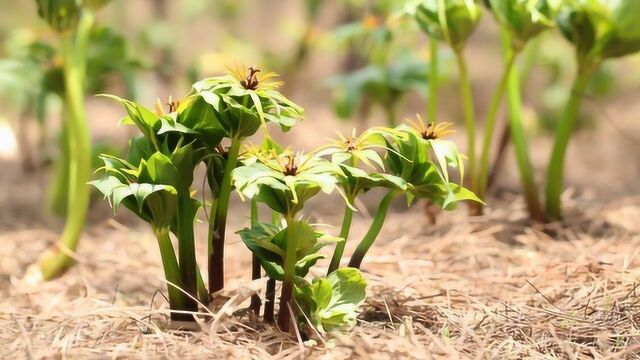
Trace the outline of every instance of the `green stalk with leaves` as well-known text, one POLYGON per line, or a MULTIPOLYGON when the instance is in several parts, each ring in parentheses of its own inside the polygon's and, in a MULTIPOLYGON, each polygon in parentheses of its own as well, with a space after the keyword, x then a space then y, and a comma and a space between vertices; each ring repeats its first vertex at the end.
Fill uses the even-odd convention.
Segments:
POLYGON ((390 189, 382 199, 369 229, 350 258, 349 267, 360 268, 362 261, 377 238, 383 226, 391 201, 399 195, 406 194, 408 206, 416 199, 428 199, 434 204, 446 210, 453 209, 458 202, 466 200, 480 201, 473 193, 459 184, 450 181, 448 167, 457 168, 460 174, 460 179, 464 179, 464 167, 461 154, 457 150, 454 143, 441 138, 451 132, 449 123, 424 123, 419 115, 417 121, 410 121, 411 127, 402 125, 394 131, 395 136, 385 138, 385 146, 387 150, 384 159, 384 168, 387 173, 381 176, 385 181, 396 186, 386 186, 390 189))
POLYGON ((307 221, 299 219, 298 214, 303 210, 305 202, 321 192, 329 194, 334 190, 337 182, 336 176, 338 169, 335 165, 314 155, 284 153, 280 154, 266 155, 256 154, 256 159, 248 161, 233 172, 236 189, 244 196, 264 203, 274 211, 282 215, 287 226, 283 229, 275 225, 261 224, 251 229, 246 229, 240 232, 243 241, 260 259, 269 277, 283 281, 277 323, 279 328, 285 332, 292 332, 298 311, 293 300, 296 288, 304 284, 303 278, 314 264, 324 256, 317 252, 323 245, 320 241, 328 236, 321 233, 317 233, 307 221))
POLYGON ((553 219, 560 219, 562 214, 561 199, 564 177, 565 157, 570 138, 576 124, 581 103, 592 74, 607 59, 620 57, 640 51, 640 27, 637 22, 637 15, 640 11, 640 2, 633 0, 610 1, 602 0, 574 0, 563 5, 557 20, 560 29, 565 38, 574 45, 577 65, 577 71, 570 95, 558 124, 555 135, 553 148, 547 171, 546 196, 546 211, 548 216, 553 219))
POLYGON ((73 262, 72 254, 76 249, 83 230, 89 203, 89 189, 86 185, 91 171, 91 146, 84 104, 84 92, 86 80, 86 58, 90 32, 94 22, 93 8, 87 6, 83 6, 75 1, 61 1, 55 2, 44 0, 37 1, 39 15, 49 23, 60 35, 64 66, 63 71, 65 91, 65 103, 68 110, 65 127, 67 135, 69 153, 68 180, 67 217, 62 234, 55 248, 43 253, 38 262, 38 277, 47 280, 62 274, 73 262))
POLYGON ((217 123, 230 141, 230 148, 220 151, 224 163, 222 172, 210 166, 209 172, 216 172, 209 176, 209 185, 213 193, 217 195, 209 214, 210 228, 208 238, 209 250, 208 259, 209 291, 214 293, 224 288, 224 249, 227 217, 232 187, 232 172, 237 167, 241 144, 246 138, 255 134, 262 126, 268 139, 269 137, 266 127, 266 121, 278 123, 285 132, 302 116, 302 109, 279 93, 277 89, 282 83, 273 81, 276 73, 261 74, 259 69, 251 67, 247 70, 240 67, 231 70, 231 75, 214 77, 197 82, 193 87, 193 94, 207 104, 217 123))
MULTIPOLYGON (((400 193, 406 189, 406 185, 402 179, 384 173, 384 162, 378 151, 385 151, 385 138, 398 135, 392 128, 375 127, 365 131, 357 137, 354 130, 349 138, 339 135, 339 139, 332 142, 318 151, 317 156, 328 156, 331 162, 338 166, 341 171, 338 177, 338 184, 346 200, 344 216, 339 236, 343 241, 337 243, 328 270, 329 275, 341 266, 340 264, 350 232, 354 209, 353 203, 358 196, 376 187, 391 189, 391 192, 400 193)), ((386 213, 386 209, 381 211, 382 205, 378 211, 386 213)), ((378 233, 372 235, 374 239, 378 233)))
MULTIPOLYGON (((511 98, 519 93, 518 89, 513 89, 513 78, 517 65, 516 61, 519 55, 530 41, 544 31, 554 26, 553 19, 557 10, 554 1, 544 0, 517 0, 511 1, 485 0, 485 4, 490 10, 501 27, 501 34, 504 50, 504 57, 505 67, 499 84, 495 90, 486 115, 479 169, 475 183, 477 184, 477 194, 481 199, 485 200, 489 175, 489 160, 495 124, 500 106, 505 93, 509 88, 509 106, 511 122, 518 138, 515 142, 517 147, 517 158, 523 184, 528 187, 525 192, 535 191, 535 185, 531 186, 532 181, 530 169, 526 169, 528 160, 523 158, 526 154, 526 149, 522 149, 523 141, 520 124, 516 124, 515 117, 519 118, 521 114, 513 114, 520 100, 511 98)), ((526 197, 531 216, 540 219, 540 214, 537 194, 533 195, 529 193, 526 197)))
POLYGON ((475 191, 477 187, 477 179, 475 131, 475 109, 473 101, 473 92, 466 62, 464 58, 464 50, 468 39, 474 32, 481 17, 481 9, 473 0, 420 0, 415 3, 414 7, 409 10, 414 16, 421 28, 433 38, 446 42, 454 52, 458 69, 460 81, 460 91, 463 108, 467 142, 468 169, 470 176, 471 189, 475 191))

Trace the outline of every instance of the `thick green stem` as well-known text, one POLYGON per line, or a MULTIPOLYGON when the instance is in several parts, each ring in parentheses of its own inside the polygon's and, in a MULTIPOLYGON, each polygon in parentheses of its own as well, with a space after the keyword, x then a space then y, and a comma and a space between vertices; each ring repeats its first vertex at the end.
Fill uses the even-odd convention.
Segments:
POLYGON ((295 273, 295 267, 297 260, 296 254, 298 245, 297 222, 291 214, 286 217, 287 228, 286 239, 286 247, 284 263, 284 271, 283 284, 281 293, 279 313, 278 314, 278 326, 282 332, 291 332, 293 329, 290 308, 293 309, 293 305, 291 307, 295 273))
POLYGON ((477 187, 475 182, 476 178, 475 133, 475 112, 472 93, 472 88, 468 73, 467 67, 462 52, 459 51, 455 52, 455 55, 458 67, 460 80, 460 92, 461 92, 467 140, 468 174, 471 180, 471 189, 475 190, 477 187))
POLYGON ((583 96, 590 79, 592 72, 591 68, 586 68, 581 66, 574 81, 569 98, 561 118, 557 125, 552 153, 549 163, 548 168, 546 190, 546 212, 549 217, 555 219, 561 219, 561 197, 564 175, 564 168, 565 156, 569 141, 577 120, 583 96))
POLYGON ((185 189, 186 193, 181 193, 178 198, 177 219, 177 233, 179 253, 179 263, 180 267, 182 284, 184 285, 184 290, 194 298, 189 298, 186 305, 189 311, 197 312, 198 305, 195 299, 198 298, 198 287, 197 283, 198 279, 195 245, 194 222, 197 209, 195 207, 187 189, 185 189))
POLYGON ((94 15, 89 11, 84 10, 78 26, 75 35, 65 35, 63 42, 65 101, 68 107, 67 124, 70 156, 69 171, 67 218, 63 232, 55 250, 43 254, 39 263, 42 278, 48 280, 58 276, 74 263, 70 255, 76 250, 85 223, 89 202, 89 188, 87 184, 91 171, 91 145, 84 104, 86 68, 86 58, 89 35, 94 22, 94 15))
POLYGON ((438 102, 439 80, 439 53, 438 40, 434 37, 430 37, 430 61, 429 76, 428 80, 429 84, 428 89, 428 95, 429 97, 426 115, 427 115, 427 120, 433 122, 437 122, 437 108, 438 102))
POLYGON ((58 216, 63 217, 66 215, 68 202, 69 190, 69 167, 71 154, 69 148, 70 144, 66 121, 67 113, 64 109, 67 106, 63 106, 63 111, 61 111, 61 120, 62 122, 59 142, 61 151, 59 157, 55 162, 54 175, 49 185, 47 197, 47 211, 58 216))
MULTIPOLYGON (((184 311, 192 311, 188 305, 190 299, 179 289, 175 286, 185 289, 181 278, 181 273, 172 243, 171 243, 169 227, 155 227, 153 230, 159 246, 164 272, 166 280, 172 284, 167 284, 169 302, 171 310, 184 311)), ((171 312, 171 319, 175 321, 193 321, 193 316, 189 314, 175 313, 171 312)))
POLYGON ((384 196, 379 205, 370 228, 354 252, 349 262, 348 266, 354 268, 360 268, 362 262, 366 254, 373 244, 381 231, 383 225, 391 202, 400 192, 392 190, 384 196))
POLYGON ((479 171, 477 174, 478 177, 475 182, 477 186, 475 190, 480 199, 485 200, 489 168, 489 158, 495 124, 502 99, 506 90, 510 74, 514 66, 517 54, 511 50, 507 55, 504 72, 498 86, 495 90, 487 112, 487 116, 485 122, 479 171))
MULTIPOLYGON (((353 217, 353 211, 351 207, 347 204, 345 208, 341 230, 339 236, 343 241, 337 243, 327 272, 327 275, 331 274, 334 271, 339 268, 349 234, 353 217)), ((349 203, 353 203, 353 199, 348 199, 349 203)))
MULTIPOLYGON (((530 159, 527 140, 522 123, 522 115, 521 94, 519 72, 517 68, 513 67, 509 74, 507 88, 507 96, 509 129, 515 152, 517 164, 520 174, 522 190, 531 219, 538 221, 543 221, 544 217, 539 198, 538 188, 535 180, 533 168, 530 159)), ((508 53, 512 51, 510 42, 507 36, 503 34, 503 50, 505 59, 509 58, 508 53)))
POLYGON ((208 266, 209 274, 209 291, 213 293, 218 291, 224 288, 224 251, 226 224, 232 184, 232 172, 236 167, 241 141, 238 137, 231 138, 231 146, 229 150, 218 197, 216 207, 211 209, 209 223, 210 228, 208 237, 209 245, 209 262, 208 266))
MULTIPOLYGON (((261 266, 259 258, 254 254, 252 254, 252 280, 257 280, 261 278, 261 266)), ((251 298, 250 309, 255 313, 256 317, 259 316, 261 305, 261 300, 259 294, 254 294, 251 298)), ((254 197, 251 201, 251 224, 252 228, 258 224, 258 206, 257 201, 254 197)))

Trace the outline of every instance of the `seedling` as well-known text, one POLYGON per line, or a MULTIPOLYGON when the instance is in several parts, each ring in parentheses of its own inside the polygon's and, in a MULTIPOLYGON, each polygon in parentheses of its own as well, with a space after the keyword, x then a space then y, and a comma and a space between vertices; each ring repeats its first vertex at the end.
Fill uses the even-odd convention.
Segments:
POLYGON ((559 219, 561 215, 561 196, 564 177, 564 167, 566 150, 572 133, 575 126, 582 99, 594 71, 600 67, 604 60, 620 57, 640 51, 640 27, 637 23, 637 15, 640 11, 640 2, 633 0, 610 1, 602 0, 575 0, 565 3, 561 9, 558 19, 558 25, 563 35, 574 45, 577 65, 577 73, 573 83, 571 93, 555 133, 554 145, 548 167, 546 190, 546 212, 552 219, 559 219))
POLYGON ((481 17, 481 10, 474 0, 424 0, 416 3, 415 8, 411 11, 415 12, 415 17, 422 29, 434 38, 447 43, 454 52, 458 68, 460 80, 460 92, 462 99, 467 140, 468 165, 471 181, 471 189, 477 189, 475 130, 475 114, 471 84, 463 53, 468 39, 474 32, 481 17))
POLYGON ((249 198, 256 197, 257 201, 264 203, 274 211, 282 215, 287 226, 283 234, 282 272, 283 285, 281 295, 278 319, 278 325, 281 330, 287 332, 292 331, 292 300, 294 280, 300 250, 312 248, 309 242, 316 238, 315 233, 307 223, 298 219, 297 214, 303 209, 305 202, 320 192, 331 193, 335 187, 337 181, 335 177, 336 167, 329 162, 312 155, 296 154, 283 154, 276 157, 263 158, 251 164, 240 167, 234 171, 234 179, 236 187, 240 193, 249 198))
POLYGON ((375 2, 372 9, 359 21, 339 27, 335 32, 336 42, 350 42, 358 45, 359 54, 364 58, 365 66, 354 71, 331 78, 328 82, 334 93, 334 108, 339 117, 350 118, 359 106, 362 110, 362 120, 367 121, 371 105, 376 105, 383 111, 388 126, 393 127, 398 124, 398 105, 410 92, 417 91, 424 92, 427 81, 432 81, 428 77, 428 64, 417 58, 408 46, 402 42, 407 33, 402 24, 393 13, 399 2, 387 1, 375 2))
POLYGON ((87 2, 80 2, 73 0, 54 1, 50 0, 37 0, 38 14, 59 34, 63 57, 63 72, 65 92, 65 101, 68 111, 65 127, 67 132, 69 154, 68 199, 68 213, 64 229, 57 247, 53 250, 43 253, 38 263, 39 269, 34 269, 37 273, 35 277, 43 279, 50 279, 60 274, 72 264, 72 258, 68 255, 76 249, 83 229, 89 202, 89 190, 86 185, 91 169, 91 147, 84 105, 84 93, 86 84, 87 52, 90 32, 94 22, 94 11, 103 3, 87 2))
POLYGON ((365 256, 377 238, 383 226, 391 201, 399 195, 406 194, 408 206, 417 198, 429 200, 436 205, 446 210, 453 209, 458 202, 466 200, 480 201, 473 193, 459 184, 450 181, 449 167, 458 169, 461 181, 464 176, 464 168, 462 156, 457 150, 453 142, 441 138, 451 132, 449 124, 443 123, 439 124, 429 123, 425 124, 419 116, 417 121, 410 122, 412 126, 401 125, 396 129, 401 135, 385 138, 387 151, 384 160, 384 166, 386 170, 392 177, 388 175, 384 178, 397 186, 389 190, 380 203, 377 210, 370 228, 355 250, 349 262, 349 267, 359 268, 365 256))
MULTIPOLYGON (((326 146, 318 152, 318 156, 329 156, 332 163, 336 164, 341 171, 338 176, 338 183, 346 199, 346 205, 339 237, 345 240, 337 244, 328 269, 329 275, 339 267, 349 235, 354 211, 353 203, 358 196, 372 188, 379 187, 390 189, 395 194, 407 189, 406 183, 400 178, 384 173, 384 165, 382 157, 378 152, 386 150, 385 137, 402 136, 390 128, 371 128, 358 136, 353 132, 349 138, 339 135, 339 139, 326 146)), ((381 206, 389 205, 385 199, 381 202, 381 206)))
POLYGON ((226 137, 230 139, 230 148, 222 151, 224 170, 221 174, 213 161, 209 166, 209 185, 216 198, 210 212, 209 251, 209 291, 216 292, 224 288, 224 249, 227 215, 232 183, 231 175, 237 164, 241 144, 248 137, 256 133, 261 126, 264 130, 266 137, 269 137, 266 127, 266 121, 278 123, 285 132, 302 116, 303 110, 277 91, 281 83, 272 80, 277 75, 273 73, 262 74, 259 69, 251 67, 247 70, 241 66, 231 70, 231 75, 214 77, 197 82, 193 87, 193 97, 195 102, 209 108, 211 115, 226 137))

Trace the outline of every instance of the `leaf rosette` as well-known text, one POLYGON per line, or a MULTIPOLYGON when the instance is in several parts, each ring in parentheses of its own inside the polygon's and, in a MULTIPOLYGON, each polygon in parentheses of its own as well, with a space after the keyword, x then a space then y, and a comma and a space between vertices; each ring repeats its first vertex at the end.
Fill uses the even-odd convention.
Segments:
POLYGON ((196 99, 200 99, 213 108, 212 114, 225 132, 227 137, 245 138, 251 136, 262 126, 266 126, 266 122, 272 122, 280 125, 284 132, 288 130, 303 116, 303 109, 288 99, 277 90, 282 83, 272 80, 278 75, 272 72, 264 75, 257 69, 250 67, 247 74, 243 68, 239 67, 230 70, 231 74, 204 79, 194 84, 191 96, 196 99))

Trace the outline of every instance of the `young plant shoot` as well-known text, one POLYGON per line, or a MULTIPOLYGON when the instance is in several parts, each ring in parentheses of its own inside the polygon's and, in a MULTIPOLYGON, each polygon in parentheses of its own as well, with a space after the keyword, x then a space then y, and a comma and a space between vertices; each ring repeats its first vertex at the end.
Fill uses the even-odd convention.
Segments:
MULTIPOLYGON (((383 172, 384 168, 383 159, 377 150, 386 150, 385 143, 385 137, 392 137, 396 135, 391 128, 370 128, 357 137, 354 130, 350 138, 340 135, 338 139, 320 150, 316 155, 321 156, 329 156, 331 162, 337 165, 341 171, 338 175, 338 183, 346 198, 346 202, 343 220, 339 236, 343 241, 337 244, 328 269, 328 275, 339 268, 347 240, 349 236, 354 209, 353 204, 357 196, 375 187, 383 187, 389 189, 390 193, 396 194, 407 189, 406 183, 400 178, 383 172)), ((383 199, 382 205, 389 203, 383 199)))
POLYGON ((419 0, 411 11, 415 13, 415 17, 421 28, 433 38, 446 42, 453 50, 457 63, 460 80, 460 91, 462 99, 467 140, 468 167, 470 175, 471 190, 477 189, 476 147, 475 142, 475 114, 471 84, 464 55, 464 50, 468 39, 474 32, 481 17, 481 7, 472 0, 419 0))
MULTIPOLYGON (((251 229, 245 229, 240 233, 245 243, 261 260, 262 265, 270 277, 283 282, 277 324, 282 331, 292 332, 295 327, 293 322, 298 311, 293 300, 294 293, 307 293, 307 290, 300 290, 310 286, 303 279, 313 265, 324 256, 317 253, 330 237, 315 231, 307 221, 299 219, 298 214, 304 207, 305 202, 321 192, 328 194, 335 189, 337 182, 336 176, 339 170, 334 164, 315 155, 285 153, 279 155, 269 156, 261 156, 234 171, 234 180, 237 190, 245 197, 264 203, 274 211, 282 215, 287 226, 283 229, 276 225, 261 224, 251 229)), ((348 291, 349 284, 344 284, 343 291, 348 291)), ((354 302, 359 304, 362 300, 359 296, 354 302)), ((329 305, 322 304, 323 309, 329 305)), ((365 280, 361 279, 360 284, 365 280)))
POLYGON ((557 20, 559 28, 566 39, 574 45, 577 65, 577 72, 570 95, 556 129, 553 148, 547 171, 546 196, 546 214, 553 219, 561 219, 561 198, 564 176, 565 156, 570 137, 575 127, 581 102, 592 75, 606 59, 622 57, 640 51, 640 28, 637 17, 640 12, 640 1, 634 0, 621 0, 617 1, 599 0, 575 0, 567 2, 562 6, 557 20))
POLYGON ((517 74, 517 58, 529 41, 542 32, 553 27, 556 8, 553 0, 517 0, 511 1, 485 0, 485 4, 490 9, 501 28, 504 45, 505 65, 504 71, 498 86, 495 90, 486 115, 485 125, 477 181, 477 195, 484 200, 486 195, 489 172, 489 158, 495 124, 504 93, 508 90, 511 134, 516 148, 517 159, 528 208, 532 217, 538 220, 542 219, 538 195, 530 164, 526 143, 520 122, 521 114, 513 112, 519 109, 520 98, 515 99, 519 94, 519 89, 513 87, 517 74))
POLYGON ((443 209, 448 210, 454 208, 457 202, 465 200, 480 201, 477 197, 470 191, 458 184, 450 181, 448 167, 457 168, 462 181, 464 174, 464 167, 461 154, 457 150, 454 143, 440 138, 451 132, 450 128, 451 124, 443 123, 436 125, 432 123, 425 124, 419 115, 417 121, 411 121, 411 127, 402 125, 393 132, 400 132, 399 136, 385 137, 386 154, 384 158, 384 167, 389 174, 382 175, 384 181, 390 189, 380 202, 372 223, 369 229, 355 250, 349 262, 349 267, 359 268, 365 256, 377 238, 383 226, 391 201, 399 195, 406 194, 408 206, 417 198, 427 199, 443 209))
POLYGON ((266 129, 266 121, 278 123, 285 132, 302 117, 303 110, 278 92, 280 82, 273 81, 275 73, 262 74, 260 69, 239 67, 231 70, 231 75, 214 77, 199 81, 193 87, 193 96, 196 103, 208 107, 215 124, 221 128, 230 142, 229 149, 220 148, 221 162, 212 162, 209 167, 209 171, 215 173, 209 176, 211 191, 216 196, 209 214, 210 220, 208 265, 209 289, 213 294, 224 287, 224 245, 229 201, 232 189, 232 171, 236 168, 241 145, 246 138, 255 134, 260 127, 264 129, 266 138, 270 138, 266 129), (216 169, 216 165, 225 164, 222 172, 216 169))
POLYGON ((219 144, 224 134, 220 127, 211 126, 211 112, 190 97, 181 103, 170 102, 168 114, 159 104, 155 113, 139 104, 113 96, 109 96, 122 104, 129 115, 123 119, 123 123, 136 125, 143 136, 131 139, 127 159, 121 159, 111 156, 102 156, 104 177, 90 183, 106 196, 115 211, 121 203, 139 217, 150 224, 157 238, 168 284, 170 303, 173 321, 194 321, 192 313, 197 311, 197 298, 206 303, 208 296, 196 262, 194 223, 200 202, 193 198, 191 187, 196 166, 210 156, 215 144, 219 144), (170 232, 176 236, 178 243, 178 258, 171 244, 170 232))
POLYGON ((89 36, 94 23, 94 11, 106 2, 97 3, 89 1, 63 0, 59 1, 49 0, 37 0, 38 13, 58 34, 61 44, 63 58, 64 100, 67 113, 64 126, 66 133, 64 147, 69 151, 67 185, 69 189, 67 200, 67 217, 61 237, 55 247, 43 253, 38 262, 38 268, 32 268, 34 278, 48 280, 60 275, 73 263, 71 253, 75 252, 83 230, 89 203, 89 189, 87 185, 91 170, 91 146, 85 110, 84 99, 86 83, 87 61, 87 48, 89 44, 89 36))

